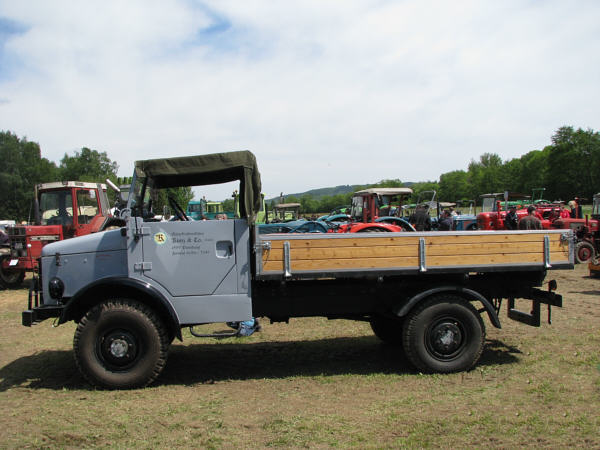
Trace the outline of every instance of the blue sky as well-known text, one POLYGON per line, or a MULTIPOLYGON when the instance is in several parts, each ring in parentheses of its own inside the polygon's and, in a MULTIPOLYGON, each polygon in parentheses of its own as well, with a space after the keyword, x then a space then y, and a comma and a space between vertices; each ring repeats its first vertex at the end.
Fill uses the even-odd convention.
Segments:
MULTIPOLYGON (((600 78, 600 3, 593 1, 502 1, 286 1, 85 1, 0 1, 0 127, 39 143, 44 156, 54 161, 85 146, 104 151, 120 165, 120 175, 128 175, 137 159, 249 149, 257 155, 265 193, 269 196, 327 186, 369 183, 394 177, 406 181, 435 180, 444 172, 461 169, 485 152, 496 152, 505 160, 548 145, 554 130, 563 125, 599 130, 600 78)), ((213 200, 228 197, 231 185, 200 191, 213 200)))

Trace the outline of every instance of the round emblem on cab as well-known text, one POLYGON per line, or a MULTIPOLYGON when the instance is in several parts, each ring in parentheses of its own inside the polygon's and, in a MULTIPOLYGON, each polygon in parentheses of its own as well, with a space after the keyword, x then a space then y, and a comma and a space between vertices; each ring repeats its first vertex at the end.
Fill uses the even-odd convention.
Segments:
POLYGON ((162 232, 159 232, 154 235, 154 240, 156 244, 161 245, 165 244, 167 241, 167 237, 166 233, 162 232))

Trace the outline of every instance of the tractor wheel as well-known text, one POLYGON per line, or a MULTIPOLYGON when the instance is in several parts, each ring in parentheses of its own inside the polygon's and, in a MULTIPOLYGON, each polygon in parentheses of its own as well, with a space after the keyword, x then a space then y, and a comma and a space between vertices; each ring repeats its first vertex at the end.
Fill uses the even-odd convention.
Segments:
POLYGON ((483 350, 485 337, 485 327, 480 315, 471 303, 458 296, 450 294, 445 294, 432 297, 414 308, 405 319, 405 324, 403 328, 403 343, 404 349, 409 359, 417 369, 427 372, 447 373, 468 370, 476 364, 483 350))
POLYGON ((399 317, 391 317, 380 315, 374 315, 369 322, 374 333, 378 338, 386 343, 394 345, 402 345, 402 334, 403 318, 399 317))
POLYGON ((576 245, 575 252, 575 259, 577 263, 587 263, 590 259, 594 257, 595 253, 594 246, 593 248, 592 244, 586 241, 581 241, 576 245))
POLYGON ((10 256, 5 256, 0 259, 0 287, 3 288, 13 289, 21 287, 22 284, 25 277, 25 270, 6 270, 2 269, 2 265, 3 261, 10 258, 10 256))
POLYGON ((74 355, 77 366, 85 378, 94 386, 112 389, 125 389, 143 387, 155 380, 165 366, 170 341, 166 328, 157 314, 150 307, 131 299, 105 300, 88 311, 78 324, 74 337, 74 355))

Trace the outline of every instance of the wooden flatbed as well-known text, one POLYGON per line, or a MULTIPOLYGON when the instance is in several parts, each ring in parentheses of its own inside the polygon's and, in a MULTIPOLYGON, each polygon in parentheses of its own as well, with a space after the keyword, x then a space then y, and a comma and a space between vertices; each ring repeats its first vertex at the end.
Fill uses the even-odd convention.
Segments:
POLYGON ((400 274, 432 272, 470 272, 561 269, 573 269, 573 249, 570 234, 562 230, 530 231, 432 232, 372 233, 352 234, 348 233, 306 234, 277 234, 255 235, 257 279, 292 278, 299 279, 326 276, 362 276, 388 274, 400 274))

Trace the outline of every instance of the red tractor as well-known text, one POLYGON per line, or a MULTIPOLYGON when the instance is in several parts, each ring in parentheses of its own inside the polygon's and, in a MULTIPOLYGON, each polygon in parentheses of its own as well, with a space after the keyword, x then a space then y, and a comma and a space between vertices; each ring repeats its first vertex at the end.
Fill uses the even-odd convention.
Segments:
POLYGON ((596 257, 600 254, 600 233, 599 229, 600 213, 600 193, 594 195, 593 202, 593 208, 591 218, 587 216, 584 218, 558 218, 552 224, 552 228, 567 229, 572 229, 577 239, 577 243, 575 249, 575 260, 580 263, 587 262, 596 257))
POLYGON ((0 255, 0 287, 11 288, 20 286, 27 271, 33 271, 37 266, 37 260, 41 255, 42 247, 48 243, 105 230, 109 228, 122 226, 124 223, 121 219, 110 214, 105 184, 70 181, 66 182, 55 182, 36 185, 34 189, 34 205, 35 221, 33 225, 25 224, 6 227, 10 250, 0 255))
MULTIPOLYGON (((502 193, 482 194, 482 211, 477 216, 477 228, 480 230, 506 230, 504 221, 509 208, 513 206, 517 208, 517 215, 519 219, 527 215, 527 206, 533 203, 530 196, 522 194, 509 192, 502 193)), ((560 204, 544 201, 535 202, 536 214, 540 220, 544 229, 549 229, 553 227, 553 223, 560 215, 560 204)))
POLYGON ((401 217, 402 211, 402 201, 408 196, 412 194, 412 189, 404 187, 397 188, 372 188, 359 191, 354 194, 352 200, 351 215, 354 221, 342 224, 335 230, 339 232, 389 232, 414 231, 414 228, 406 220, 401 217))

